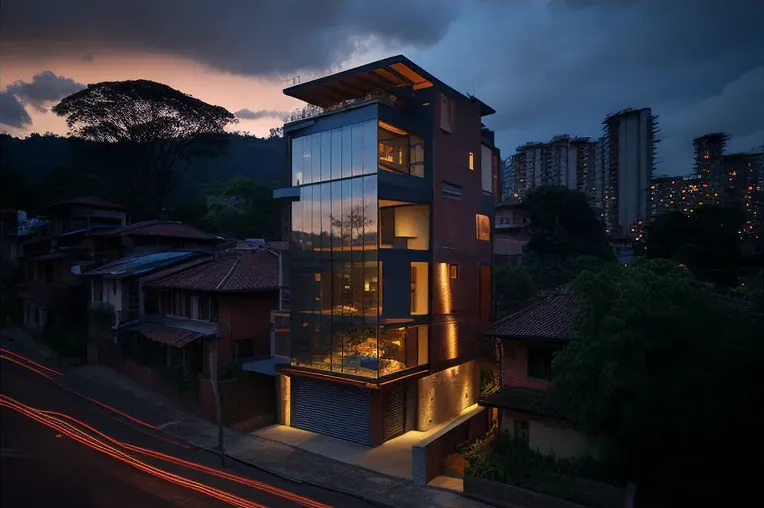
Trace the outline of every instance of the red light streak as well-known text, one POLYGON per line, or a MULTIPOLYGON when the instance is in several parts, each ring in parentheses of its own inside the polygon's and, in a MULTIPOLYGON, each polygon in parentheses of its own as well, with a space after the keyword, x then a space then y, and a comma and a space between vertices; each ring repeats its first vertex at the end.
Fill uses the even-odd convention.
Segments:
POLYGON ((40 375, 49 379, 53 379, 50 375, 27 364, 23 362, 7 356, 0 354, 0 359, 6 360, 12 362, 40 375))
POLYGON ((96 447, 108 447, 112 453, 117 453, 129 460, 137 461, 137 459, 97 440, 80 429, 63 420, 69 420, 110 442, 122 448, 154 458, 168 462, 261 490, 311 508, 333 508, 330 506, 273 486, 265 483, 242 477, 156 451, 116 440, 82 421, 72 416, 54 411, 38 410, 0 394, 0 404, 13 408, 26 414, 33 412, 34 416, 29 416, 47 425, 52 426, 40 420, 46 417, 48 422, 53 421, 56 429, 61 430, 58 426, 63 426, 68 429, 70 433, 76 433, 96 447))
POLYGON ((43 365, 12 351, 8 350, 4 348, 0 348, 0 352, 3 353, 8 354, 15 357, 27 362, 54 375, 62 375, 61 372, 43 365))
POLYGON ((245 499, 168 472, 145 463, 115 448, 100 442, 89 436, 83 432, 76 429, 70 431, 69 425, 54 422, 58 420, 40 414, 33 408, 29 408, 15 400, 3 396, 0 401, 0 405, 10 408, 61 433, 82 444, 94 450, 99 451, 137 469, 170 482, 189 488, 242 508, 265 508, 264 506, 245 499))

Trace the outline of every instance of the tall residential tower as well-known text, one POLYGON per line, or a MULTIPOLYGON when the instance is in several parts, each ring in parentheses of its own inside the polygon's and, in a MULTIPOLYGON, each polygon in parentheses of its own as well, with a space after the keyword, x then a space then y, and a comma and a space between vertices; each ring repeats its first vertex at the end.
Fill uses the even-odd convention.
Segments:
POLYGON ((658 128, 656 118, 648 107, 640 109, 628 109, 607 116, 603 122, 602 148, 604 217, 607 230, 614 238, 628 236, 633 229, 648 219, 650 212, 648 205, 651 179, 654 167, 658 128))

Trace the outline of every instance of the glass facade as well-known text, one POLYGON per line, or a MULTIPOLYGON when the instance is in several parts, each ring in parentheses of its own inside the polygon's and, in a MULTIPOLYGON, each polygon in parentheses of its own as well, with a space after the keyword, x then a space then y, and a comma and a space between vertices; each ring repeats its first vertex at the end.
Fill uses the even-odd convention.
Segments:
POLYGON ((332 130, 317 133, 292 139, 292 187, 376 173, 377 169, 377 121, 373 120, 332 130))
MULTIPOLYGON (((290 352, 292 364, 344 375, 377 378, 428 363, 428 330, 427 326, 387 327, 380 324, 382 267, 377 255, 380 242, 380 204, 377 192, 377 172, 381 159, 378 122, 374 120, 292 139, 292 186, 300 188, 300 200, 292 203, 292 218, 290 244, 290 274, 292 302, 290 352)), ((391 237, 408 244, 398 248, 429 249, 429 206, 413 204, 390 208, 390 223, 385 222, 391 237)), ((412 263, 412 316, 428 313, 427 263, 412 263)), ((423 168, 423 150, 420 142, 411 152, 410 159, 423 168)), ((408 165, 409 153, 406 139, 406 148, 400 155, 408 165)))

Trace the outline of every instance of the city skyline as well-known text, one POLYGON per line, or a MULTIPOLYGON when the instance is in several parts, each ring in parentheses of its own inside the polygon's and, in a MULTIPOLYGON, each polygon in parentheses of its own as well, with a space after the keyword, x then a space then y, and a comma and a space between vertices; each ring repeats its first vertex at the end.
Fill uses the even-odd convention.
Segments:
POLYGON ((245 3, 216 11, 192 4, 184 10, 138 2, 116 14, 109 6, 80 0, 82 9, 62 8, 42 0, 35 2, 7 2, 3 12, 8 24, 1 37, 5 54, 0 105, 5 124, 0 128, 20 136, 33 132, 65 132, 64 122, 48 111, 55 101, 81 84, 109 80, 148 78, 165 83, 201 99, 238 113, 240 122, 236 128, 262 136, 281 123, 281 115, 302 104, 280 92, 296 75, 305 80, 400 52, 434 71, 462 92, 473 93, 495 107, 498 114, 485 120, 506 152, 530 139, 549 139, 564 129, 572 135, 595 136, 600 118, 625 107, 650 107, 659 118, 663 129, 656 173, 691 174, 693 137, 720 129, 732 135, 729 151, 747 151, 761 145, 764 134, 760 119, 764 114, 764 39, 755 31, 758 5, 735 1, 722 5, 682 1, 605 4, 589 2, 514 2, 498 5, 464 1, 445 6, 428 1, 413 2, 402 18, 395 11, 364 3, 348 6, 301 6, 302 17, 289 16, 294 4, 255 6, 245 3), (276 36, 286 41, 276 50, 261 51, 276 36), (717 20, 700 34, 694 27, 704 19, 717 20), (152 24, 134 22, 151 11, 152 24))

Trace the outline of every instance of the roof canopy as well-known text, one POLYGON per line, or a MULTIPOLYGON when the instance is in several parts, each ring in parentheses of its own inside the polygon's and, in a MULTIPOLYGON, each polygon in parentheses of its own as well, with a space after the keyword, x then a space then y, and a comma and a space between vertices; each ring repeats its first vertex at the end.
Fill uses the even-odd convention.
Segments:
MULTIPOLYGON (((395 95, 410 95, 410 92, 437 86, 448 90, 453 93, 467 97, 445 84, 404 56, 398 55, 286 88, 284 94, 323 108, 331 107, 346 100, 360 98, 379 91, 383 91, 395 95)), ((473 97, 468 97, 480 103, 482 116, 492 115, 496 111, 473 97)))

